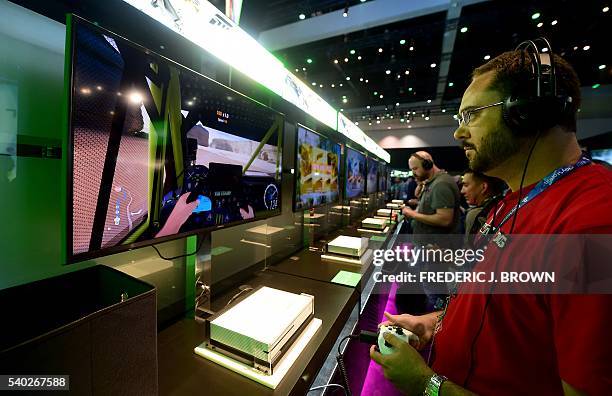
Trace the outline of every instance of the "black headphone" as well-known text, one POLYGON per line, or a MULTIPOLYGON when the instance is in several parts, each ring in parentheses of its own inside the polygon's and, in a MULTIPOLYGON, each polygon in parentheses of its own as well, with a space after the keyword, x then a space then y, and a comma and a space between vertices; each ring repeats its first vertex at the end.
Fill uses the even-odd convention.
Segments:
POLYGON ((424 170, 430 170, 432 169, 434 165, 433 161, 430 160, 422 157, 416 153, 413 153, 411 156, 416 158, 419 159, 424 170))
POLYGON ((570 96, 557 93, 556 74, 553 54, 550 44, 546 38, 541 37, 534 40, 527 40, 518 45, 514 51, 522 51, 521 67, 524 66, 525 56, 530 56, 532 63, 532 78, 535 82, 535 89, 530 92, 512 92, 510 96, 504 100, 502 107, 503 119, 512 130, 524 134, 532 134, 539 130, 545 130, 557 124, 561 117, 567 114, 574 99, 570 96))

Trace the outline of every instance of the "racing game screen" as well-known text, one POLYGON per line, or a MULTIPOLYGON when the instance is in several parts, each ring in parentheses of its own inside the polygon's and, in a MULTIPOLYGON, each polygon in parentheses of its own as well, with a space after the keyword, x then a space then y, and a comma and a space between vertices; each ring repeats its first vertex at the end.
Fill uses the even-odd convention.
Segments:
POLYGON ((280 139, 284 122, 282 115, 218 83, 76 17, 72 17, 70 108, 71 155, 69 161, 68 260, 72 262, 199 232, 203 229, 271 216, 280 212, 280 139))

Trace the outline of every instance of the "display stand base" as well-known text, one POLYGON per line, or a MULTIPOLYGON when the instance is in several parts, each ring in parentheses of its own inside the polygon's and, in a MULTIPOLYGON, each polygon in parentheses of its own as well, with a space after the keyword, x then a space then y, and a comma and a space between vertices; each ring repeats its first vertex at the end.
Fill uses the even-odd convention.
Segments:
POLYGON ((367 265, 373 256, 372 249, 368 249, 360 258, 353 258, 349 256, 338 255, 331 253, 322 254, 320 259, 326 260, 344 263, 354 264, 360 266, 367 265))
POLYGON ((358 228, 358 230, 359 232, 377 234, 385 234, 389 232, 389 228, 388 226, 383 230, 379 230, 363 228, 358 228))
POLYGON ((283 379, 322 325, 322 321, 317 318, 313 318, 288 350, 274 368, 272 375, 267 375, 256 369, 206 347, 204 343, 194 348, 194 352, 198 355, 259 383, 274 390, 283 379))

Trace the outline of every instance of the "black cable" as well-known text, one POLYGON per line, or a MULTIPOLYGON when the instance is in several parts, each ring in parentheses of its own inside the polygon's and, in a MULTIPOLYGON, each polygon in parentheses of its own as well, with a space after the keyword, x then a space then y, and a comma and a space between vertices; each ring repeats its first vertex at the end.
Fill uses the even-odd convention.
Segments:
POLYGON ((360 337, 357 335, 350 334, 342 338, 338 345, 337 349, 338 355, 342 355, 344 353, 341 351, 342 343, 345 341, 351 339, 356 339, 360 337))
MULTIPOLYGON (((484 324, 488 307, 492 299, 494 284, 492 283, 486 300, 479 326, 471 344, 470 351, 470 365, 463 386, 466 390, 469 380, 470 380, 476 365, 475 358, 475 350, 477 341, 484 327, 484 324)), ((513 232, 518 212, 521 208, 520 204, 522 197, 523 186, 530 159, 541 134, 541 130, 538 130, 531 146, 525 162, 519 187, 519 193, 515 211, 513 216, 513 220, 508 235, 512 234, 513 232)), ((501 250, 495 262, 494 273, 497 273, 499 262, 503 254, 502 254, 501 250)), ((494 227, 494 220, 492 220, 492 224, 494 227)))
POLYGON ((240 287, 240 291, 233 296, 226 304, 225 307, 229 306, 229 305, 245 292, 252 291, 253 289, 252 287, 247 285, 244 285, 240 287))
POLYGON ((171 261, 180 258, 191 256, 196 254, 200 249, 203 243, 206 238, 202 237, 200 237, 200 241, 194 252, 175 256, 173 257, 167 257, 163 256, 155 245, 151 245, 152 248, 156 251, 160 258, 164 260, 171 261))
POLYGON ((343 355, 339 354, 336 358, 340 374, 341 379, 344 384, 344 392, 346 396, 352 396, 350 389, 347 370, 346 369, 344 362, 343 355))

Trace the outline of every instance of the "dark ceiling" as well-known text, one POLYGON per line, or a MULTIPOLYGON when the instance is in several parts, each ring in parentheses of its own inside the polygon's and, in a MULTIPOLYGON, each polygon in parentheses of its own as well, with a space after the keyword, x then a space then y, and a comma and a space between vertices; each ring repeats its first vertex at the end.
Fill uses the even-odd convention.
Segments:
POLYGON ((439 66, 446 13, 442 12, 331 38, 279 51, 275 55, 293 72, 306 82, 328 102, 337 108, 352 108, 419 101, 435 97, 436 84, 438 77, 438 67, 431 68, 432 62, 439 66))
MULTIPOLYGON (((608 1, 549 0, 545 1, 507 0, 490 0, 463 8, 459 19, 446 20, 446 12, 441 12, 309 43, 278 51, 274 54, 291 70, 336 108, 343 109, 355 120, 376 115, 366 106, 393 113, 397 102, 404 111, 411 103, 420 102, 421 110, 431 105, 423 105, 427 99, 432 99, 432 113, 441 113, 440 103, 451 110, 455 107, 467 85, 473 68, 486 62, 485 55, 493 57, 514 47, 523 40, 543 35, 550 39, 554 51, 564 56, 576 69, 583 85, 589 87, 612 83, 612 46, 609 42, 612 32, 612 11, 603 12, 608 1), (439 73, 444 31, 453 31, 456 27, 457 31, 447 79, 439 73), (446 82, 443 95, 435 102, 438 81, 446 82), (531 18, 537 12, 541 13, 538 18, 531 18), (460 30, 467 26, 466 33, 460 30)), ((302 12, 309 16, 317 10, 328 12, 344 8, 346 1, 327 1, 251 0, 245 2, 242 25, 258 19, 262 30, 298 21, 297 15, 302 12), (258 17, 254 17, 256 8, 258 17)), ((360 1, 349 1, 351 6, 360 1)))
POLYGON ((448 81, 453 83, 452 87, 446 87, 444 99, 459 98, 469 82, 470 73, 476 67, 484 63, 486 54, 493 57, 513 48, 524 40, 544 36, 550 41, 553 51, 562 56, 575 68, 583 86, 591 86, 595 84, 608 84, 612 82, 612 46, 609 41, 612 34, 610 11, 602 12, 608 1, 581 1, 558 0, 554 1, 492 1, 465 7, 462 11, 459 27, 469 27, 466 33, 458 33, 454 48, 448 81), (540 13, 540 18, 532 19, 534 13, 540 13), (607 66, 600 70, 600 65, 607 66), (588 45, 588 50, 583 49, 588 45))
POLYGON ((295 22, 299 22, 299 15, 303 13, 306 18, 324 14, 365 2, 360 0, 250 0, 244 0, 240 25, 245 30, 255 38, 263 31, 295 22))

